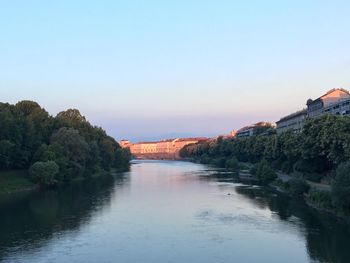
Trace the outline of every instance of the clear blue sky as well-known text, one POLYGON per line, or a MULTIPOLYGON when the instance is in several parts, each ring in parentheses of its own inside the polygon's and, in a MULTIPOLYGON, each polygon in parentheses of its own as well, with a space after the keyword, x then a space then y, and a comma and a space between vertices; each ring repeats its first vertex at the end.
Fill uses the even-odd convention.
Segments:
POLYGON ((28 99, 37 101, 52 114, 70 107, 78 108, 92 123, 103 126, 115 138, 130 138, 134 140, 180 135, 212 135, 225 133, 232 129, 261 120, 276 121, 280 117, 303 107, 308 97, 314 98, 334 87, 350 88, 350 1, 297 0, 255 1, 206 1, 202 0, 170 1, 102 1, 0 1, 0 101, 13 103, 19 100, 28 99))

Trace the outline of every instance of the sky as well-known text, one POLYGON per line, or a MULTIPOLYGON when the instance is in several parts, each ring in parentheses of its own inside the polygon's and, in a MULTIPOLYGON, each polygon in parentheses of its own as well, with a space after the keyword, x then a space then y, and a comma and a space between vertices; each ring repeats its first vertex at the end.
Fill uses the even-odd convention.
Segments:
POLYGON ((133 141, 162 139, 171 137, 214 136, 260 121, 277 121, 280 117, 303 108, 308 98, 317 98, 331 88, 350 88, 350 15, 350 1, 298 0, 289 1, 273 0, 219 0, 215 1, 195 0, 159 1, 152 0, 46 1, 0 1, 0 101, 12 103, 22 100, 35 100, 52 115, 69 108, 78 108, 91 123, 103 127, 109 134, 117 139, 129 139, 133 141))

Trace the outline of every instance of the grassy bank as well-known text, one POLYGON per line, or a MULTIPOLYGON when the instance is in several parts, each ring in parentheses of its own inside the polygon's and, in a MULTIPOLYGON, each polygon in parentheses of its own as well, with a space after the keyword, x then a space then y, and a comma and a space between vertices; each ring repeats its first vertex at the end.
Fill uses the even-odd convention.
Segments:
MULTIPOLYGON (((24 170, 13 170, 9 171, 0 171, 0 195, 28 191, 38 189, 39 185, 32 182, 29 176, 28 171, 24 170)), ((113 175, 122 172, 128 171, 128 168, 122 167, 124 168, 114 168, 109 172, 102 170, 93 174, 88 177, 81 176, 73 178, 70 182, 75 182, 84 180, 88 178, 96 178, 108 175, 109 174, 113 175)))
POLYGON ((26 170, 14 170, 10 171, 1 171, 0 174, 0 194, 5 194, 24 191, 35 189, 37 186, 32 182, 31 182, 28 174, 26 170))

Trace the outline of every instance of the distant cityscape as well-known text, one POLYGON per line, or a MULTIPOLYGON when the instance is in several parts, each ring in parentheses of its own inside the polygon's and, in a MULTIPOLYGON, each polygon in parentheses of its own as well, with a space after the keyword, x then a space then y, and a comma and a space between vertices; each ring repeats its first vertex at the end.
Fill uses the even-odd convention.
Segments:
POLYGON ((199 137, 193 138, 183 138, 167 139, 159 141, 149 142, 141 142, 133 143, 128 140, 121 140, 120 143, 121 147, 125 148, 129 147, 131 152, 135 157, 140 159, 144 158, 151 159, 180 159, 179 152, 186 145, 210 140, 215 141, 219 136, 226 139, 233 138, 249 137, 255 135, 259 131, 263 131, 261 134, 277 133, 278 134, 291 130, 296 133, 301 131, 305 122, 306 118, 313 118, 321 116, 325 114, 342 115, 350 115, 350 92, 344 89, 338 88, 330 90, 315 100, 308 99, 305 106, 307 107, 283 117, 275 123, 265 122, 260 122, 243 127, 237 130, 232 130, 228 135, 221 135, 214 138, 199 137))
POLYGON ((350 115, 350 94, 348 90, 340 88, 330 90, 318 98, 314 100, 310 99, 307 100, 306 105, 307 107, 283 117, 275 123, 277 124, 266 122, 261 122, 248 126, 242 128, 236 131, 230 133, 235 137, 247 137, 252 136, 258 127, 264 127, 269 126, 275 128, 278 135, 279 134, 291 130, 294 132, 300 132, 302 129, 305 122, 306 118, 313 118, 321 116, 326 114, 341 115, 350 115))

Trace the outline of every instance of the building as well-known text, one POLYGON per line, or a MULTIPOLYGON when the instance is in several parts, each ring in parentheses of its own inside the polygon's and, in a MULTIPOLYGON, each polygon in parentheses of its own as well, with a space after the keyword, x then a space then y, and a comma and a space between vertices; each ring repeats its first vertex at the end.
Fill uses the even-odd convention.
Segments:
POLYGON ((119 145, 123 148, 129 147, 131 144, 132 143, 128 140, 124 140, 124 139, 120 141, 119 140, 119 145))
POLYGON ((229 134, 228 137, 236 137, 237 133, 237 131, 236 130, 232 130, 229 134))
POLYGON ((246 126, 238 130, 235 135, 237 137, 249 137, 256 134, 257 132, 260 134, 259 130, 264 129, 262 130, 267 130, 268 128, 272 128, 275 126, 271 123, 267 122, 259 122, 257 123, 252 125, 246 126))
POLYGON ((295 132, 300 132, 303 127, 306 118, 315 118, 321 116, 325 114, 342 115, 350 115, 350 92, 344 89, 339 88, 330 90, 326 93, 315 100, 309 99, 306 104, 307 108, 291 114, 282 118, 276 122, 277 126, 277 133, 281 133, 291 129, 295 132))
POLYGON ((325 114, 344 115, 349 114, 350 108, 350 94, 346 89, 333 89, 329 91, 325 94, 318 98, 314 100, 310 99, 307 102, 307 116, 311 118, 317 117, 321 116, 325 114))
POLYGON ((350 115, 350 98, 346 99, 343 99, 335 103, 331 103, 323 109, 324 114, 329 114, 340 115, 344 116, 345 115, 350 115))
MULTIPOLYGON (((139 159, 180 159, 179 153, 182 148, 186 145, 208 140, 209 139, 201 137, 199 138, 183 138, 171 139, 154 142, 141 142, 133 144, 132 143, 128 145, 130 149, 131 154, 135 157, 139 159)), ((123 142, 123 145, 127 145, 127 144, 123 142)))
POLYGON ((278 121, 276 123, 277 127, 276 128, 278 134, 279 134, 288 130, 292 130, 294 132, 300 132, 304 124, 306 116, 307 116, 307 112, 306 108, 286 116, 282 118, 278 121))
POLYGON ((157 153, 157 143, 155 142, 144 142, 140 143, 140 153, 143 154, 150 154, 157 153))
POLYGON ((254 133, 254 125, 249 125, 251 126, 246 126, 238 130, 237 129, 236 136, 237 137, 249 137, 253 135, 254 133))

